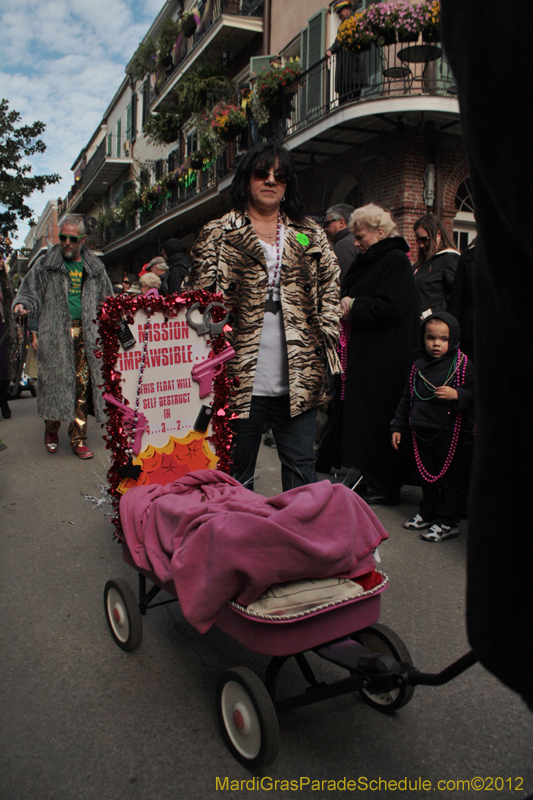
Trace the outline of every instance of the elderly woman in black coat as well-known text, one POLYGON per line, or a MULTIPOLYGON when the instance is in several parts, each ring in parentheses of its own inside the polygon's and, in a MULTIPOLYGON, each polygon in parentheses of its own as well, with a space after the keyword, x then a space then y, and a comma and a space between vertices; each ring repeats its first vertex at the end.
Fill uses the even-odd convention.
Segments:
POLYGON ((399 234, 390 212, 372 203, 355 210, 349 221, 360 254, 344 279, 341 304, 344 318, 350 325, 342 424, 342 465, 357 468, 363 472, 367 489, 367 502, 393 505, 400 503, 400 486, 405 480, 405 469, 398 454, 390 446, 390 424, 412 364, 412 350, 415 345, 418 322, 418 308, 413 271, 407 253, 409 249, 407 243, 399 234))

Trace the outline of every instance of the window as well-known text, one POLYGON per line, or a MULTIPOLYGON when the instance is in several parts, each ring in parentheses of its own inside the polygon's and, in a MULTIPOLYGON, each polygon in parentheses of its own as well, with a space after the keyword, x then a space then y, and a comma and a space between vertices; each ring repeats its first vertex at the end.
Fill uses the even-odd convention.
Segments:
POLYGON ((117 158, 121 157, 121 118, 118 118, 116 125, 116 156, 117 158))

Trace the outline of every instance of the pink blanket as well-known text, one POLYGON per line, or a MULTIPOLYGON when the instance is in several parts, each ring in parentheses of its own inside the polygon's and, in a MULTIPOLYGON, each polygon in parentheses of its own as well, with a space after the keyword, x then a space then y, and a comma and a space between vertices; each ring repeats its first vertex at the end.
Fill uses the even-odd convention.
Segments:
POLYGON ((199 470, 165 486, 151 485, 130 489, 120 500, 120 516, 126 542, 136 566, 154 573, 157 583, 174 582, 182 610, 187 620, 202 633, 210 628, 224 604, 232 598, 245 607, 274 584, 306 578, 316 579, 337 575, 354 578, 374 569, 373 551, 388 534, 370 508, 357 495, 341 484, 331 484, 328 480, 291 490, 269 499, 248 490, 226 474, 213 470, 199 470))

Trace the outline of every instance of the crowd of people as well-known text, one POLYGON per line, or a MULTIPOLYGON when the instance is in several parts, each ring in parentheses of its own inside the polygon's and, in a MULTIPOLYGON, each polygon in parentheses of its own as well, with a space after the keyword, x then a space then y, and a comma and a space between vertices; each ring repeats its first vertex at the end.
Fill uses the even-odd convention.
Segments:
MULTIPOLYGON (((230 375, 239 377, 233 410, 233 473, 239 480, 252 489, 258 452, 264 428, 271 429, 281 463, 283 491, 317 481, 317 411, 331 397, 329 423, 318 454, 318 468, 327 473, 330 466, 358 469, 362 479, 357 489, 369 504, 399 504, 402 484, 422 483, 424 496, 418 513, 405 527, 420 530, 429 542, 457 535, 468 475, 462 446, 474 429, 463 412, 473 405, 472 360, 459 349, 459 323, 445 311, 451 297, 460 317, 463 291, 452 296, 459 254, 440 219, 427 213, 413 224, 418 250, 414 265, 409 258, 409 247, 389 210, 371 203, 357 209, 341 203, 327 209, 324 230, 306 216, 291 152, 277 141, 254 145, 239 162, 231 189, 232 211, 205 226, 192 249, 190 266, 184 242, 171 237, 137 275, 125 273, 121 285, 113 288, 102 263, 87 246, 83 219, 67 216, 61 225, 60 242, 28 272, 12 304, 14 314, 39 319, 39 373, 38 414, 45 419, 44 443, 49 453, 57 452, 60 421, 68 421, 71 449, 82 459, 94 457, 86 445, 88 413, 103 420, 99 362, 94 356, 96 310, 104 298, 115 292, 172 294, 183 289, 219 291, 231 312, 228 338, 237 355, 227 365, 230 375)), ((8 418, 7 393, 8 379, 2 347, 0 354, 0 410, 8 418)), ((2 326, 9 332, 11 301, 4 272, 2 326)))

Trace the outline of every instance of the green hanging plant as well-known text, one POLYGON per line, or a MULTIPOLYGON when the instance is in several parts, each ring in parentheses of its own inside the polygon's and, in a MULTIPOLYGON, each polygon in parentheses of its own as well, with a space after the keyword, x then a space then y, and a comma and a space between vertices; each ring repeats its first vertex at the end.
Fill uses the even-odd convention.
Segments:
POLYGON ((146 137, 148 142, 157 145, 164 145, 176 142, 179 138, 181 130, 180 117, 175 113, 165 110, 161 110, 150 115, 146 123, 143 128, 143 132, 146 137))
POLYGON ((176 43, 177 38, 180 32, 180 23, 171 19, 166 19, 163 25, 160 33, 156 41, 156 46, 158 57, 158 61, 163 64, 169 59, 171 59, 173 49, 176 43))
POLYGON ((135 52, 131 62, 131 73, 134 81, 142 81, 147 73, 155 72, 157 67, 157 50, 155 42, 151 39, 141 42, 135 52))

